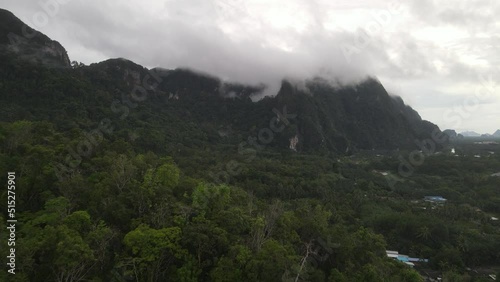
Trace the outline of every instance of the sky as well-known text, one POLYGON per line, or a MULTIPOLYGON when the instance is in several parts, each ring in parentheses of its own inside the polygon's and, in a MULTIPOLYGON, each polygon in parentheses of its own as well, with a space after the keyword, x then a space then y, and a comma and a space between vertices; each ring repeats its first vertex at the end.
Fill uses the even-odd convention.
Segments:
POLYGON ((156 67, 172 68, 186 67, 215 75, 225 80, 255 85, 262 83, 268 85, 267 94, 276 94, 283 78, 303 80, 319 75, 346 84, 359 82, 368 76, 377 77, 391 94, 400 96, 424 118, 436 124, 442 129, 452 128, 458 132, 472 130, 482 133, 492 133, 500 128, 500 17, 500 1, 494 0, 394 0, 182 0, 152 0, 148 1, 116 0, 0 0, 0 7, 11 11, 27 24, 61 43, 68 52, 70 59, 89 64, 112 58, 126 58, 149 68, 156 67))

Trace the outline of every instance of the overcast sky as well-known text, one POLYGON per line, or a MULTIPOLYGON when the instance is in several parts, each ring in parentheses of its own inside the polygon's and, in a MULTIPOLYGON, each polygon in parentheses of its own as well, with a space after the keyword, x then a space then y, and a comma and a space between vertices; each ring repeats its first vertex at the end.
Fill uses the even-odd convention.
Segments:
POLYGON ((473 130, 483 133, 491 133, 500 128, 500 79, 498 67, 500 60, 500 0, 448 0, 444 1, 424 0, 393 1, 387 0, 245 0, 152 0, 148 1, 116 0, 0 0, 0 7, 10 10, 23 21, 61 43, 67 50, 71 59, 88 64, 111 58, 124 57, 147 67, 161 66, 166 68, 187 67, 211 73, 227 80, 253 84, 264 83, 270 86, 268 93, 275 93, 283 77, 303 79, 318 75, 338 79, 345 83, 356 81, 369 75, 378 77, 389 92, 400 96, 426 119, 439 125, 441 129, 454 128, 458 131, 473 130))

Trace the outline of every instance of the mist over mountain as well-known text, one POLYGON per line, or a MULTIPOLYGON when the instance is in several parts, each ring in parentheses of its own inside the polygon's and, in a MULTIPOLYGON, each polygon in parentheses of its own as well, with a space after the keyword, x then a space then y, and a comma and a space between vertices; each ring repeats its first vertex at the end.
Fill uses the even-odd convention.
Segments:
MULTIPOLYGON (((258 133, 260 129, 265 128, 276 114, 273 109, 284 110, 297 116, 272 145, 282 148, 291 148, 298 151, 328 151, 342 153, 357 150, 417 148, 415 141, 431 138, 433 131, 440 132, 434 124, 422 120, 418 113, 404 103, 401 98, 390 96, 378 80, 369 78, 357 84, 345 85, 330 82, 321 78, 314 78, 301 82, 284 80, 275 96, 261 99, 265 85, 247 86, 223 81, 217 77, 185 69, 170 70, 158 68, 150 70, 125 59, 113 59, 74 69, 51 70, 51 75, 72 85, 69 89, 57 84, 49 83, 42 78, 38 79, 41 89, 51 87, 51 91, 43 92, 38 88, 36 98, 32 92, 20 89, 19 93, 1 96, 7 108, 26 107, 20 112, 3 111, 3 120, 28 119, 42 115, 46 119, 55 119, 53 114, 49 116, 49 112, 55 108, 65 111, 71 117, 79 112, 68 111, 67 104, 74 104, 76 97, 82 111, 95 113, 87 116, 84 125, 94 122, 92 116, 102 116, 111 115, 110 110, 97 105, 113 104, 113 99, 120 99, 151 78, 152 74, 159 83, 153 87, 146 87, 147 98, 141 105, 136 122, 141 120, 147 112, 155 115, 149 117, 157 123, 164 119, 164 130, 169 131, 169 127, 174 123, 188 124, 193 122, 205 134, 212 135, 222 128, 229 128, 224 137, 216 136, 213 141, 258 133), (90 89, 86 91, 76 85, 87 84, 90 89), (25 107, 26 103, 34 106, 25 107)), ((33 31, 36 36, 18 41, 2 41, 3 54, 8 57, 3 65, 5 73, 16 73, 8 70, 9 66, 17 71, 15 80, 29 79, 26 75, 34 70, 28 65, 18 66, 18 60, 29 61, 44 67, 68 67, 68 59, 64 48, 44 35, 33 31)), ((9 12, 3 11, 2 38, 22 34, 22 23, 9 12)))

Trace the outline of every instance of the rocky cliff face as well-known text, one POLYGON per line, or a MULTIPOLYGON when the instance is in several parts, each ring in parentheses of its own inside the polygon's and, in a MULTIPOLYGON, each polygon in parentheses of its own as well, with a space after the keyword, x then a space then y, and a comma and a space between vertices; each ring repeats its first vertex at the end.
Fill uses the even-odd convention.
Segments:
POLYGON ((53 58, 56 62, 60 62, 63 66, 68 67, 69 67, 71 63, 68 55, 66 50, 65 49, 59 42, 52 40, 48 42, 46 42, 44 50, 42 52, 47 56, 53 58))
POLYGON ((26 25, 19 19, 10 12, 6 10, 0 9, 0 51, 14 53, 17 57, 36 63, 42 64, 49 67, 70 67, 70 60, 64 47, 58 42, 50 39, 50 38, 26 25))
POLYGON ((299 140, 295 146, 300 150, 310 150, 325 149, 330 151, 347 152, 359 149, 363 150, 410 149, 415 148, 415 142, 431 138, 432 132, 440 132, 437 126, 421 119, 417 112, 405 104, 401 98, 390 96, 381 84, 376 79, 369 79, 357 85, 335 87, 320 78, 306 82, 306 88, 296 87, 290 82, 284 81, 280 91, 274 99, 278 108, 286 105, 289 112, 297 114, 296 126, 299 133, 299 140))

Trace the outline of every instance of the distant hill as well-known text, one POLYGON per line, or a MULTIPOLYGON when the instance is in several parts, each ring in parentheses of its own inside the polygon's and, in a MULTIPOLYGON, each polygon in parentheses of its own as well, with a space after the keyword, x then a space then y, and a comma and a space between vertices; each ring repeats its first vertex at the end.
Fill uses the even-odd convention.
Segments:
POLYGON ((459 133, 465 137, 479 137, 482 135, 478 133, 473 131, 466 131, 459 133))
POLYGON ((494 133, 491 135, 495 137, 500 137, 500 129, 498 130, 494 133))
POLYGON ((455 130, 451 129, 447 129, 442 132, 447 135, 449 135, 447 136, 451 139, 453 139, 457 138, 457 132, 455 130))

